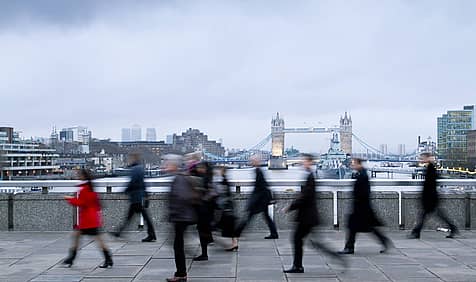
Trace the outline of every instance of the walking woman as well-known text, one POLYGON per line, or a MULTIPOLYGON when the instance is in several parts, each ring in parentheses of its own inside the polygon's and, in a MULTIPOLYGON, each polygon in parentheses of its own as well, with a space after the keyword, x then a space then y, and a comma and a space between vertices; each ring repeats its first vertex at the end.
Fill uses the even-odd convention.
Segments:
POLYGON ((104 263, 98 267, 103 268, 113 267, 113 263, 111 255, 102 238, 99 230, 102 226, 101 207, 99 199, 97 194, 94 190, 92 182, 92 175, 88 170, 82 169, 78 171, 79 179, 83 182, 79 185, 80 189, 77 198, 70 196, 65 196, 64 199, 68 201, 72 206, 79 207, 79 229, 74 231, 73 236, 73 244, 68 257, 64 260, 63 264, 71 267, 76 257, 81 235, 85 235, 94 236, 103 252, 105 259, 104 263))
POLYGON ((226 175, 226 167, 221 167, 220 172, 222 179, 219 186, 220 188, 219 192, 219 196, 217 202, 218 207, 221 211, 221 217, 217 227, 221 230, 222 237, 231 238, 231 246, 224 251, 238 251, 238 241, 235 235, 236 218, 234 214, 233 196, 231 192, 230 187, 226 175))

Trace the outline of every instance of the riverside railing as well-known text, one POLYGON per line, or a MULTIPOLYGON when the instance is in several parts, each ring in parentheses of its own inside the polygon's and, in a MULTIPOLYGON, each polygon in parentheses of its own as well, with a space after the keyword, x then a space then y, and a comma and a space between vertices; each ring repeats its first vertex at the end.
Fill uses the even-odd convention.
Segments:
MULTIPOLYGON (((76 191, 76 186, 81 182, 72 180, 45 180, 43 181, 0 181, 0 191, 6 191, 18 193, 37 191, 44 194, 53 193, 70 193, 76 191)), ((371 179, 372 191, 377 192, 394 192, 398 193, 398 224, 402 226, 402 192, 415 192, 420 191, 424 180, 371 179)), ((354 180, 324 180, 316 180, 316 191, 328 192, 332 192, 333 210, 333 221, 335 226, 338 225, 338 192, 344 192, 351 191, 354 180)), ((441 192, 462 193, 466 191, 476 191, 476 180, 472 179, 442 179, 437 182, 441 192)), ((128 178, 119 178, 117 179, 99 179, 94 181, 97 192, 113 193, 122 192, 128 184, 128 178)), ((287 180, 273 179, 267 181, 274 193, 289 193, 298 191, 305 181, 301 180, 287 180)), ((171 182, 171 178, 159 178, 157 179, 147 179, 146 183, 149 191, 153 193, 164 193, 168 192, 171 182)), ((236 194, 245 194, 251 192, 254 184, 253 180, 244 180, 237 179, 228 181, 236 194)), ((274 209, 270 208, 271 215, 274 209)))

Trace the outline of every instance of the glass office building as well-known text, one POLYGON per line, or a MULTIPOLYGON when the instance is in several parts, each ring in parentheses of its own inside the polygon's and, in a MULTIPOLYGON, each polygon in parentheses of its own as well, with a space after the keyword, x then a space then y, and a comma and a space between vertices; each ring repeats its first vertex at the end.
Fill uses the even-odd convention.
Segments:
POLYGON ((467 165, 467 135, 468 131, 475 129, 475 116, 474 105, 470 106, 464 106, 463 110, 451 110, 437 118, 437 140, 438 156, 444 166, 463 167, 467 165))

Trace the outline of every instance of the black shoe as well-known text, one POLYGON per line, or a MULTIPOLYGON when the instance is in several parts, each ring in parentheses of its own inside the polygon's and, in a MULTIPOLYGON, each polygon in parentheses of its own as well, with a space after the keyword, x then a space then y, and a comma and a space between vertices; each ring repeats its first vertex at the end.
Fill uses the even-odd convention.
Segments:
POLYGON ((419 233, 415 233, 414 232, 410 233, 408 236, 407 234, 407 239, 420 239, 420 235, 419 233))
POLYGON ((114 237, 116 238, 120 238, 121 237, 121 233, 119 232, 110 232, 109 234, 114 237))
POLYGON ((171 278, 167 278, 166 281, 169 282, 185 282, 187 281, 187 277, 186 276, 184 277, 177 277, 175 276, 171 278))
POLYGON ((107 250, 103 250, 104 256, 105 256, 105 260, 103 264, 98 267, 101 268, 105 268, 112 267, 113 265, 113 263, 111 255, 109 251, 107 250))
POLYGON ((276 235, 270 235, 263 238, 265 239, 279 239, 279 237, 276 233, 276 235))
POLYGON ((194 258, 193 257, 193 261, 208 261, 208 256, 202 255, 199 256, 194 258))
POLYGON ((236 246, 229 248, 225 249, 225 251, 229 252, 238 251, 238 246, 236 246))
POLYGON ((70 254, 69 255, 63 262, 64 265, 68 267, 71 267, 75 258, 76 258, 77 252, 77 250, 70 250, 70 254))
POLYGON ((150 236, 150 235, 145 238, 141 240, 143 241, 141 242, 155 242, 157 240, 155 236, 150 236))
POLYGON ((457 228, 452 228, 449 235, 446 236, 446 238, 448 238, 452 239, 456 237, 458 234, 459 236, 459 232, 457 228))
POLYGON ((293 267, 287 270, 282 271, 285 273, 304 273, 304 268, 302 267, 297 267, 293 266, 293 267))
POLYGON ((383 249, 381 250, 380 251, 381 254, 388 252, 389 250, 395 247, 393 243, 390 239, 387 239, 386 243, 385 244, 383 249))
POLYGON ((341 255, 354 254, 354 249, 345 248, 341 251, 337 252, 337 254, 341 255))

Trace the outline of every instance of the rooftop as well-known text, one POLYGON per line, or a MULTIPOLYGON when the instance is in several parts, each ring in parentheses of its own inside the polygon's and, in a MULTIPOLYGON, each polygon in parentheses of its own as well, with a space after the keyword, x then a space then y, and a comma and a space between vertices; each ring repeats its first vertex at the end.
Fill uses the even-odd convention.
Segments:
MULTIPOLYGON (((405 238, 406 232, 399 231, 388 234, 393 240, 397 248, 386 254, 379 254, 379 245, 364 233, 357 239, 356 254, 348 257, 349 268, 345 271, 338 263, 307 246, 304 259, 305 274, 282 274, 282 269, 291 266, 292 256, 289 232, 281 232, 281 239, 270 241, 262 239, 265 233, 247 233, 240 243, 240 250, 236 253, 225 253, 218 244, 210 247, 208 262, 193 262, 189 259, 199 253, 199 245, 195 228, 190 228, 191 232, 186 239, 186 250, 190 281, 196 282, 261 281, 322 281, 326 282, 351 281, 417 281, 421 282, 440 281, 476 281, 476 232, 464 231, 459 239, 446 239, 444 233, 433 231, 422 232, 422 240, 409 240, 405 238)), ((173 250, 171 244, 172 239, 165 233, 160 233, 156 243, 141 243, 140 239, 144 237, 145 233, 133 232, 125 234, 127 240, 115 240, 106 235, 108 245, 113 251, 114 267, 110 269, 100 269, 96 267, 104 260, 95 243, 89 238, 83 236, 80 253, 72 268, 65 268, 60 265, 70 245, 70 232, 0 232, 0 281, 108 281, 112 282, 133 281, 162 281, 173 274, 174 270, 173 250)), ((317 236, 335 250, 343 248, 345 232, 337 231, 324 231, 317 236)))

